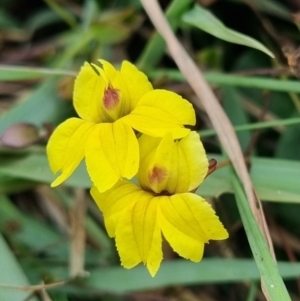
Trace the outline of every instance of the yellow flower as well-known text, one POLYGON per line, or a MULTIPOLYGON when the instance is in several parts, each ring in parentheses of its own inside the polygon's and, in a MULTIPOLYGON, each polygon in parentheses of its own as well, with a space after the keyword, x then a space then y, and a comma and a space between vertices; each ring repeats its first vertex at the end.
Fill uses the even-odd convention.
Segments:
POLYGON ((47 150, 50 166, 54 173, 62 172, 50 186, 55 187, 67 179, 74 171, 81 161, 85 158, 87 170, 94 184, 101 192, 110 188, 122 177, 130 179, 137 173, 139 162, 139 148, 134 130, 156 137, 162 137, 168 132, 172 133, 175 138, 185 137, 190 131, 182 126, 186 124, 195 125, 195 115, 192 105, 175 93, 164 90, 153 90, 152 86, 145 75, 133 65, 127 61, 123 62, 120 71, 116 70, 110 63, 100 59, 101 66, 85 63, 82 68, 75 82, 74 91, 74 106, 80 118, 70 118, 58 126, 50 138, 47 146, 47 150))
POLYGON ((203 182, 208 170, 208 161, 202 144, 197 133, 193 132, 179 141, 172 138, 170 133, 161 138, 154 138, 144 135, 139 139, 140 149, 140 165, 138 175, 140 187, 126 180, 119 181, 114 187, 104 193, 100 193, 96 187, 92 187, 91 193, 99 208, 103 212, 106 228, 110 237, 115 237, 117 247, 121 260, 122 265, 126 268, 131 268, 142 262, 146 265, 151 275, 154 276, 158 270, 163 257, 162 250, 162 234, 176 252, 184 258, 197 262, 203 258, 204 244, 211 240, 220 240, 228 238, 228 234, 212 208, 203 198, 189 191, 196 189, 203 182))

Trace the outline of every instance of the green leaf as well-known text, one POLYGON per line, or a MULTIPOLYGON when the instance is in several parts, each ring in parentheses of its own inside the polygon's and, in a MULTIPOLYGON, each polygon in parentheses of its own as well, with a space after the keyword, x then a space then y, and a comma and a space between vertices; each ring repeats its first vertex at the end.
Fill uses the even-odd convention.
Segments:
MULTIPOLYGON (((91 270, 91 275, 86 282, 88 286, 100 288, 117 292, 124 292, 150 289, 168 286, 193 284, 224 283, 241 281, 255 279, 259 280, 259 274, 257 268, 252 260, 238 259, 233 260, 219 259, 204 259, 198 264, 183 260, 179 260, 163 263, 155 278, 151 277, 144 266, 137 267, 132 270, 126 270, 123 268, 117 268, 103 269, 94 273, 91 270)), ((293 263, 282 263, 281 267, 282 275, 290 277, 288 274, 300 275, 300 263, 293 267, 293 263)))
POLYGON ((60 234, 50 227, 46 223, 36 219, 35 217, 26 215, 21 211, 6 197, 2 195, 0 199, 1 208, 0 213, 0 229, 3 233, 8 235, 12 244, 19 245, 28 246, 34 251, 41 250, 45 250, 46 253, 61 258, 67 258, 68 254, 68 244, 65 242, 66 236, 60 234), (17 229, 13 232, 8 230, 11 223, 15 223, 17 229), (55 246, 55 248, 50 248, 47 246, 55 246))
MULTIPOLYGON (((200 263, 196 263, 185 260, 172 260, 163 262, 156 276, 152 278, 145 267, 142 264, 129 270, 119 267, 103 267, 95 269, 89 269, 90 275, 81 283, 79 294, 84 294, 86 290, 96 293, 100 292, 123 293, 161 288, 180 285, 198 285, 205 284, 234 283, 252 280, 259 280, 260 275, 254 261, 249 259, 239 259, 205 258, 200 263)), ((279 271, 283 278, 289 279, 298 277, 300 274, 300 263, 279 262, 279 271)), ((45 264, 43 267, 38 267, 40 274, 50 273, 55 277, 63 279, 67 276, 66 270, 60 267, 50 266, 45 264)), ((70 291, 75 288, 67 285, 58 289, 70 291)))
MULTIPOLYGON (((242 105, 241 98, 235 89, 231 87, 225 87, 221 89, 222 97, 222 102, 224 110, 234 126, 240 125, 249 124, 249 119, 242 105)), ((236 134, 240 144, 243 151, 245 151, 248 146, 251 139, 251 135, 249 131, 244 131, 236 134)))
MULTIPOLYGON (((274 79, 263 77, 246 76, 227 74, 218 73, 212 72, 207 72, 203 74, 205 78, 210 84, 214 84, 222 86, 230 86, 250 88, 266 89, 271 91, 292 92, 300 93, 300 86, 298 80, 284 80, 274 79)), ((185 77, 178 70, 172 69, 156 69, 156 70, 147 71, 147 75, 152 79, 165 78, 176 81, 182 82, 186 82, 185 77)))
POLYGON ((247 46, 261 51, 274 58, 274 54, 269 50, 262 44, 254 39, 245 35, 228 28, 219 20, 211 13, 207 10, 196 4, 193 9, 188 12, 184 14, 182 18, 184 22, 188 24, 196 27, 220 39, 233 43, 247 46))
MULTIPOLYGON (((0 156, 0 173, 18 178, 27 179, 40 182, 51 183, 55 179, 55 175, 51 171, 49 167, 48 161, 45 153, 33 153, 19 156, 0 156)), ((85 165, 81 164, 76 170, 72 176, 66 181, 66 185, 81 188, 91 188, 92 184, 86 172, 85 165)))
POLYGON ((249 203, 240 182, 232 170, 232 177, 234 190, 236 198, 236 201, 248 239, 252 252, 261 276, 266 290, 270 300, 275 301, 280 301, 282 300, 287 301, 291 300, 282 278, 281 277, 279 272, 278 267, 275 261, 272 257, 266 242, 261 232, 250 208, 249 203))
MULTIPOLYGON (((141 54, 136 63, 139 68, 144 70, 147 69, 153 69, 158 64, 164 53, 166 46, 165 42, 157 32, 149 41, 143 50, 141 54)), ((188 8, 193 1, 191 0, 173 0, 168 7, 166 11, 165 15, 169 23, 173 30, 177 29, 180 23, 180 18, 182 15, 188 8)))
MULTIPOLYGON (((268 129, 279 126, 284 126, 299 125, 300 123, 300 117, 294 117, 296 118, 279 119, 275 119, 275 120, 252 123, 240 125, 235 126, 234 129, 236 132, 240 132, 253 130, 262 129, 268 129)), ((206 129, 208 130, 203 130, 199 131, 199 133, 202 137, 206 137, 218 135, 214 129, 206 129)))
MULTIPOLYGON (((300 188, 299 184, 300 172, 300 165, 299 161, 282 160, 252 157, 250 160, 250 175, 259 198, 266 201, 299 203, 300 188)), ((233 187, 230 178, 231 167, 227 166, 219 169, 207 178, 197 191, 196 193, 205 197, 218 196, 226 192, 233 192, 233 187)), ((221 162, 225 159, 220 156, 208 154, 208 158, 214 158, 221 162)))
MULTIPOLYGON (((28 249, 31 256, 32 251, 38 253, 38 251, 48 256, 49 260, 58 259, 62 261, 67 261, 69 256, 69 243, 66 234, 59 233, 55 228, 48 224, 43 220, 39 219, 27 212, 22 211, 16 206, 6 197, 0 194, 0 202, 1 206, 0 215, 0 230, 9 237, 11 243, 17 251, 23 250, 25 253, 28 249), (15 230, 11 230, 11 225, 15 225, 15 230)), ((101 250, 99 251, 86 246, 86 260, 89 264, 94 263, 107 263, 107 260, 112 258, 113 251, 114 247, 113 242, 92 218, 91 216, 87 215, 85 220, 85 224, 88 237, 92 238, 98 245, 101 250)), ((66 200, 66 193, 59 189, 57 189, 55 194, 64 204, 66 200)), ((68 207, 71 207, 71 202, 74 201, 74 195, 73 198, 66 201, 69 203, 68 207)), ((41 258, 43 263, 44 258, 41 258)))
POLYGON ((18 66, 0 65, 0 81, 11 81, 20 80, 37 79, 52 76, 76 76, 75 72, 63 70, 55 69, 40 68, 26 67, 18 66))
POLYGON ((0 118, 0 135, 8 127, 16 123, 26 122, 42 127, 45 122, 56 124, 60 122, 66 118, 73 110, 71 104, 59 98, 57 94, 56 81, 53 79, 49 79, 41 85, 31 94, 26 99, 15 106, 6 113, 0 118))
MULTIPOLYGON (((26 276, 19 263, 15 257, 12 251, 9 247, 0 233, 0 251, 1 249, 0 264, 1 269, 0 278, 0 300, 27 300, 31 293, 30 291, 25 291, 9 288, 5 288, 5 285, 18 286, 26 286, 30 285, 30 284, 26 276)), ((37 301, 37 298, 33 296, 29 300, 37 301)))
MULTIPOLYGON (((300 159, 300 152, 298 147, 296 147, 300 142, 299 129, 300 131, 300 124, 296 124, 296 125, 288 127, 285 132, 281 135, 276 148, 276 157, 278 158, 298 160, 300 159)), ((292 116, 292 117, 299 118, 299 112, 295 112, 292 116)))
POLYGON ((68 9, 65 6, 61 5, 55 1, 51 0, 45 0, 45 1, 52 10, 65 22, 71 27, 75 28, 77 24, 76 18, 72 12, 68 9))
POLYGON ((19 27, 17 22, 13 17, 9 15, 7 11, 6 11, 1 8, 0 11, 0 27, 2 30, 8 28, 17 28, 19 27))
POLYGON ((95 37, 99 42, 101 44, 105 44, 109 45, 110 44, 114 44, 122 42, 127 39, 130 34, 130 30, 127 28, 122 24, 103 24, 101 25, 95 25, 90 28, 90 29, 95 37))
POLYGON ((33 32, 38 30, 46 26, 54 26, 55 23, 57 23, 61 21, 60 17, 53 11, 48 9, 42 9, 31 15, 31 16, 25 24, 25 28, 29 31, 33 32))
MULTIPOLYGON (((290 15, 290 11, 284 6, 280 3, 276 1, 272 0, 252 0, 251 3, 252 8, 256 11, 260 11, 283 19, 289 22, 293 22, 290 15)), ((246 4, 247 6, 247 3, 242 0, 232 0, 230 1, 238 2, 242 4, 246 4)))

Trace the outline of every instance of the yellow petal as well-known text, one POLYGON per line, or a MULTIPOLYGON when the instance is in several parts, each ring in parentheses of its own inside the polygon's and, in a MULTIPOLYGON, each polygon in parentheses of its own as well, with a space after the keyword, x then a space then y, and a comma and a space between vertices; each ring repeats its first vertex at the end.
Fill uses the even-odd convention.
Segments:
POLYGON ((108 232, 111 237, 116 237, 116 245, 121 258, 122 265, 127 268, 131 268, 141 262, 145 263, 151 275, 154 276, 160 265, 162 258, 161 233, 157 220, 157 199, 149 193, 144 191, 134 184, 125 180, 121 180, 114 187, 104 193, 100 193, 96 186, 92 187, 91 192, 92 196, 103 213, 106 227, 108 232))
POLYGON ((178 141, 174 141, 170 133, 161 138, 156 138, 144 135, 139 138, 140 152, 140 166, 138 174, 138 178, 139 182, 143 188, 152 190, 157 193, 166 191, 170 194, 189 192, 199 186, 203 181, 207 173, 208 167, 208 161, 201 141, 199 135, 195 132, 190 132, 190 134, 178 141))
POLYGON ((181 256, 196 262, 201 260, 203 255, 204 243, 207 243, 210 239, 217 240, 225 239, 228 237, 228 233, 219 220, 211 206, 202 198, 200 196, 190 193, 173 195, 169 197, 165 196, 161 197, 159 201, 158 217, 161 229, 166 239, 174 250, 181 256))
POLYGON ((122 264, 126 268, 131 268, 141 262, 148 266, 147 267, 151 275, 154 276, 159 268, 162 258, 162 249, 161 242, 162 244, 160 229, 157 222, 157 199, 149 193, 145 192, 139 197, 138 201, 125 209, 122 213, 118 222, 116 232, 116 243, 122 264))
POLYGON ((110 237, 115 237, 116 226, 119 220, 120 215, 124 209, 134 203, 142 196, 144 192, 136 185, 132 183, 125 180, 120 180, 114 187, 103 193, 100 193, 98 189, 94 185, 91 190, 91 194, 96 203, 99 208, 103 213, 106 228, 110 237))
POLYGON ((174 141, 171 134, 167 134, 162 138, 156 138, 145 135, 143 135, 139 138, 140 152, 140 165, 138 175, 138 180, 141 186, 145 189, 149 189, 155 192, 155 193, 159 193, 166 190, 166 185, 170 176, 170 171, 172 167, 170 166, 173 152, 174 148, 174 141))
POLYGON ((127 123, 140 132, 155 137, 163 137, 166 133, 171 133, 174 139, 182 138, 188 134, 190 130, 183 127, 183 125, 194 125, 196 121, 194 109, 190 103, 175 93, 164 90, 154 90, 145 94, 140 100, 132 112, 123 118, 127 123))
POLYGON ((202 143, 198 134, 192 131, 189 135, 180 140, 174 143, 173 155, 171 160, 168 180, 165 188, 170 194, 187 192, 192 190, 198 187, 202 183, 205 178, 207 174, 208 168, 208 160, 202 143))
POLYGON ((100 75, 104 78, 107 83, 107 84, 114 79, 118 72, 113 65, 108 62, 108 61, 99 59, 101 60, 97 60, 99 61, 101 65, 101 68, 98 69, 100 73, 100 75))
POLYGON ((73 98, 74 98, 73 104, 79 116, 83 119, 87 121, 92 121, 96 123, 106 121, 107 119, 103 110, 102 104, 102 100, 104 95, 104 90, 106 89, 107 85, 106 81, 98 74, 100 68, 93 67, 86 62, 82 67, 75 81, 73 98))
POLYGON ((137 69, 134 65, 127 61, 123 61, 122 64, 121 69, 120 71, 122 75, 128 90, 130 101, 131 102, 130 111, 132 111, 135 107, 138 102, 142 97, 144 94, 152 90, 153 90, 153 88, 146 75, 142 72, 137 69))
POLYGON ((55 130, 51 136, 47 145, 47 153, 49 161, 50 166, 53 172, 56 173, 60 171, 62 172, 60 176, 50 185, 53 187, 57 186, 67 179, 73 172, 79 164, 84 157, 84 151, 87 140, 94 126, 94 123, 89 122, 76 118, 70 118, 58 126, 55 130))
POLYGON ((122 177, 129 179, 136 175, 139 163, 139 149, 136 137, 131 127, 119 120, 113 123, 105 123, 96 125, 94 130, 88 140, 85 153, 86 157, 87 170, 94 184, 99 190, 101 193, 111 188, 122 177))
POLYGON ((128 91, 127 82, 122 75, 121 72, 117 71, 110 63, 104 60, 98 60, 102 65, 102 69, 100 69, 100 73, 103 78, 105 78, 107 85, 106 91, 104 92, 104 96, 103 106, 106 114, 110 119, 111 121, 115 121, 123 116, 128 114, 131 110, 131 101, 130 96, 128 91), (115 97, 104 97, 111 95, 115 95, 115 97), (115 99, 115 101, 109 101, 109 99, 115 99), (108 98, 107 102, 104 100, 108 98))

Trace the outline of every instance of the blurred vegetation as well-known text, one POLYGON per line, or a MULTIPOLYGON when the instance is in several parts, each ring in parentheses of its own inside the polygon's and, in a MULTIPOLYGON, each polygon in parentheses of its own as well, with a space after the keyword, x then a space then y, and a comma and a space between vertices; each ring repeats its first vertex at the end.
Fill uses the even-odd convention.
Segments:
MULTIPOLYGON (((30 1, 12 0, 0 0, 0 133, 1 137, 0 162, 0 301, 38 300, 69 301, 86 300, 232 300, 264 300, 259 283, 260 276, 251 252, 237 206, 230 176, 230 165, 219 169, 209 177, 197 192, 212 202, 230 234, 229 241, 207 244, 203 261, 197 264, 182 260, 165 245, 165 262, 155 278, 151 278, 143 266, 128 270, 121 268, 113 240, 109 239, 104 228, 101 214, 89 197, 90 182, 83 166, 61 187, 52 190, 49 185, 54 177, 49 169, 45 151, 45 144, 54 127, 67 118, 76 115, 72 106, 72 92, 74 77, 84 61, 95 61, 101 57, 118 65, 124 58, 134 62, 150 77, 156 87, 173 90, 188 99, 195 98, 193 92, 170 57, 161 38, 157 35, 138 0, 109 1, 101 0, 34 0, 30 1), (70 256, 74 239, 75 218, 74 201, 83 194, 87 204, 85 220, 86 242, 84 252, 70 256), (85 255, 85 271, 77 277, 70 277, 71 265, 85 255), (45 291, 42 284, 57 284, 45 291), (25 287, 30 285, 42 285, 31 289, 25 287)), ((280 272, 293 300, 300 300, 300 266, 298 262, 300 251, 299 228, 300 176, 300 82, 299 14, 300 4, 295 0, 218 0, 165 0, 159 1, 178 37, 202 70, 236 129, 240 144, 249 162, 249 170, 258 195, 264 202, 265 213, 274 244, 280 272), (229 28, 260 41, 275 55, 275 59, 256 49, 224 41, 198 28, 192 13, 196 2, 210 11, 229 28)), ((217 158, 220 163, 226 163, 218 140, 205 112, 199 110, 196 129, 201 134, 210 158, 217 158)))

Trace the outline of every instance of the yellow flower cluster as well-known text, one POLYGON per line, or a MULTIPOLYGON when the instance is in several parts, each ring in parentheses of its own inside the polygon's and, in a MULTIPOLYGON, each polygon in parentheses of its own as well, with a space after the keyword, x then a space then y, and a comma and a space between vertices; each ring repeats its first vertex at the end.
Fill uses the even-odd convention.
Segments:
POLYGON ((193 261, 200 261, 203 255, 204 244, 212 239, 217 240, 226 239, 228 234, 212 208, 203 198, 191 192, 202 183, 208 171, 208 160, 198 134, 187 129, 183 125, 194 125, 196 118, 191 104, 180 96, 170 91, 154 89, 144 74, 128 61, 123 62, 120 70, 116 70, 109 62, 100 59, 101 66, 85 63, 82 68, 75 82, 74 93, 74 106, 80 118, 71 118, 59 125, 50 138, 47 147, 48 156, 51 169, 56 173, 62 172, 52 184, 52 187, 59 185, 69 177, 84 158, 93 185, 91 193, 104 216, 105 225, 109 235, 115 238, 122 265, 126 268, 131 268, 143 261, 153 277, 158 270, 163 257, 162 250, 162 235, 179 255, 193 261), (139 186, 128 181, 137 175, 139 186))

